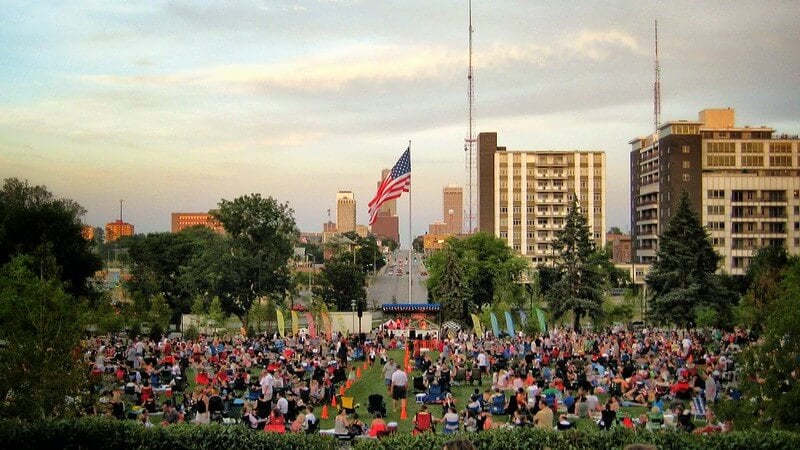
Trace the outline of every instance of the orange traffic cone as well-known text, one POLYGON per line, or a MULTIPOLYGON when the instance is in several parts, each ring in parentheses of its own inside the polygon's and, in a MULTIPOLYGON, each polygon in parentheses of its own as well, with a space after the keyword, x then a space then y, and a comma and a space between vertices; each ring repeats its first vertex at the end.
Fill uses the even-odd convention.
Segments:
POLYGON ((352 381, 351 379, 347 379, 345 386, 346 389, 350 389, 352 386, 352 381))
POLYGON ((328 419, 329 417, 328 410, 328 406, 326 405, 324 405, 322 409, 321 418, 324 419, 328 419))
POLYGON ((361 368, 359 367, 358 366, 356 373, 356 377, 359 378, 362 376, 361 368))
POLYGON ((334 395, 332 395, 331 402, 331 407, 335 408, 337 406, 336 403, 336 396, 334 395))
POLYGON ((363 364, 363 368, 365 371, 368 367, 367 361, 365 360, 363 364))
POLYGON ((340 387, 339 394, 340 396, 344 396, 345 394, 345 385, 341 385, 340 387))
POLYGON ((406 400, 404 399, 402 400, 401 401, 401 409, 400 420, 404 420, 408 419, 406 400))

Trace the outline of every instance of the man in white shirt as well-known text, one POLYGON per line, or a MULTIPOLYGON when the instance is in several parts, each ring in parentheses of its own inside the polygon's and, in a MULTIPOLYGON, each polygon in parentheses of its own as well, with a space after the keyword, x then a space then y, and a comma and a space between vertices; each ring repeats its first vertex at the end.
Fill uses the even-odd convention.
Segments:
POLYGON ((393 400, 393 410, 396 410, 396 400, 405 401, 407 392, 408 377, 403 370, 398 367, 391 376, 390 392, 393 400))
POLYGON ((289 406, 288 401, 283 393, 283 392, 278 391, 276 395, 277 396, 276 407, 279 411, 284 418, 288 413, 288 408, 289 406))

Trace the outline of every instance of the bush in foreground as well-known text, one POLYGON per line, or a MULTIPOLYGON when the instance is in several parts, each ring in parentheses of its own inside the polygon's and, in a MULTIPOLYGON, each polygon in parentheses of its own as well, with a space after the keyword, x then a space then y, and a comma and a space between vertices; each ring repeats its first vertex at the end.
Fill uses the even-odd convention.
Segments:
MULTIPOLYGON (((282 450, 297 449, 312 450, 335 449, 339 446, 334 439, 318 435, 280 435, 250 430, 240 426, 207 425, 201 426, 187 424, 147 429, 134 421, 119 421, 107 418, 85 418, 76 420, 55 420, 34 422, 0 421, 0 441, 8 448, 106 448, 111 449, 124 448, 178 450, 236 448, 282 450)), ((480 450, 577 449, 589 448, 606 449, 621 448, 632 443, 654 444, 661 449, 783 449, 800 447, 800 434, 785 432, 738 432, 705 436, 699 436, 676 432, 637 432, 619 428, 609 432, 594 430, 575 430, 564 432, 554 432, 525 428, 512 430, 500 430, 464 436, 473 442, 480 450)), ((439 450, 450 437, 438 433, 414 437, 404 433, 379 440, 356 441, 355 449, 368 450, 411 450, 424 449, 439 450)))

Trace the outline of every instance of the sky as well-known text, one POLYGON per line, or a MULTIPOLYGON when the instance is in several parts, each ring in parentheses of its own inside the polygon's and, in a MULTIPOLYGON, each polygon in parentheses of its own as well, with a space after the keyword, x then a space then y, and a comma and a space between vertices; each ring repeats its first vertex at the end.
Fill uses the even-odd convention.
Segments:
MULTIPOLYGON (((352 190, 356 196, 358 223, 368 222, 367 203, 374 194, 381 169, 391 167, 411 140, 413 235, 423 234, 431 222, 442 219, 442 186, 468 183, 463 142, 468 132, 467 74, 468 58, 468 0, 251 0, 215 2, 161 1, 0 1, 0 178, 16 177, 47 186, 56 195, 77 200, 87 211, 84 222, 98 227, 119 217, 119 201, 124 199, 124 218, 143 233, 169 230, 171 212, 212 210, 220 200, 257 192, 291 204, 300 231, 320 231, 330 208, 334 222, 336 191, 352 190)), ((518 150, 604 150, 607 156, 607 225, 629 230, 628 141, 653 131, 654 21, 658 19, 663 120, 695 120, 701 108, 736 108, 738 125, 769 125, 781 133, 800 134, 800 1, 569 1, 475 0, 472 4, 476 131, 497 131, 499 145, 518 150)), ((408 204, 405 195, 398 206, 403 241, 408 236, 408 204)))

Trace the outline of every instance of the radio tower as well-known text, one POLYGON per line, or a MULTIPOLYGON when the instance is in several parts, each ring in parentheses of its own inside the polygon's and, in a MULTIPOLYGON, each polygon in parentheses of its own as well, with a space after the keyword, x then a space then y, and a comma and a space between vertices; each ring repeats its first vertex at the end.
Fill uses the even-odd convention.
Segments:
POLYGON ((658 129, 660 125, 661 103, 660 80, 660 68, 658 52, 658 32, 657 19, 655 22, 655 63, 654 98, 654 126, 657 140, 658 129))
POLYGON ((468 98, 469 112, 468 135, 465 139, 465 148, 466 167, 468 174, 468 181, 467 185, 468 199, 467 216, 464 222, 468 225, 467 233, 470 234, 475 230, 473 222, 475 218, 475 213, 473 200, 476 196, 476 187, 477 169, 476 140, 474 136, 474 78, 472 58, 472 40, 473 30, 471 16, 471 0, 469 0, 469 62, 467 80, 468 78, 468 90, 467 94, 468 98))

